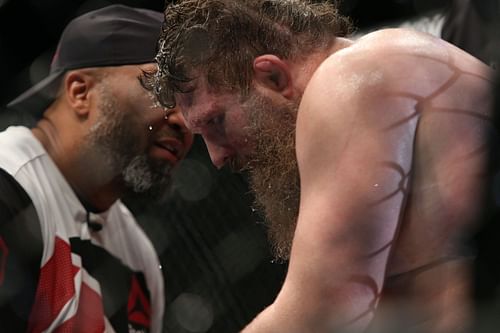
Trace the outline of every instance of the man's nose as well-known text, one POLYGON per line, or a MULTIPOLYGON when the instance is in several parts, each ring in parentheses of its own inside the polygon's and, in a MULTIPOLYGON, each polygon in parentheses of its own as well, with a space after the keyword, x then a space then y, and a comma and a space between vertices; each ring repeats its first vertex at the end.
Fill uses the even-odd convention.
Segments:
POLYGON ((174 111, 167 114, 165 118, 168 125, 180 134, 181 134, 184 140, 184 143, 189 150, 193 142, 193 135, 191 131, 187 128, 185 120, 181 112, 177 111, 174 111))
POLYGON ((170 127, 178 131, 183 133, 190 132, 187 127, 184 119, 182 115, 183 114, 176 110, 171 110, 166 114, 165 118, 170 127))
POLYGON ((219 169, 223 167, 226 162, 227 162, 231 155, 231 151, 229 149, 222 146, 214 143, 210 141, 205 140, 205 143, 212 162, 215 167, 219 169))

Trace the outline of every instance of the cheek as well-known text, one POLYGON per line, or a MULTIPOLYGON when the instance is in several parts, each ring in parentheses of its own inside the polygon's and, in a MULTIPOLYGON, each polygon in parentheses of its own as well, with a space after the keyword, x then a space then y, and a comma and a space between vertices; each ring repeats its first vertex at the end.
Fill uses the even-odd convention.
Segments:
POLYGON ((240 118, 238 119, 234 119, 226 123, 226 134, 229 142, 231 142, 233 147, 240 152, 244 154, 249 153, 253 147, 254 142, 253 137, 251 133, 251 129, 248 127, 247 122, 240 118))
POLYGON ((167 126, 167 122, 165 120, 165 114, 166 113, 161 110, 153 110, 148 112, 146 116, 138 118, 138 123, 141 123, 144 128, 148 129, 148 131, 149 131, 155 128, 167 126), (152 128, 149 127, 152 126, 152 128))
POLYGON ((136 101, 132 106, 133 111, 135 114, 136 122, 146 128, 150 126, 156 127, 165 122, 165 118, 166 112, 161 108, 154 106, 150 100, 146 99, 136 101))
POLYGON ((135 104, 130 104, 126 106, 127 110, 123 109, 120 111, 126 114, 123 119, 124 123, 124 129, 130 137, 133 137, 135 141, 135 144, 142 147, 149 141, 149 136, 152 131, 159 126, 159 123, 154 121, 153 113, 150 111, 135 104), (149 129, 151 125, 151 130, 149 129))

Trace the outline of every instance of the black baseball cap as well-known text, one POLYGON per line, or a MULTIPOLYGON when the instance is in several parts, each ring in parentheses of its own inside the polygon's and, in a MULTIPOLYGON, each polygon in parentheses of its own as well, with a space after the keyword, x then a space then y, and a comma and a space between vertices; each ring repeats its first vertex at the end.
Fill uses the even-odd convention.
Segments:
POLYGON ((16 98, 7 105, 8 108, 30 112, 37 118, 41 117, 45 108, 51 104, 56 97, 61 79, 68 70, 91 67, 129 65, 153 62, 156 54, 156 44, 160 34, 163 17, 162 13, 146 9, 135 8, 117 4, 94 10, 73 19, 65 28, 60 39, 50 67, 50 72, 48 76, 16 98))

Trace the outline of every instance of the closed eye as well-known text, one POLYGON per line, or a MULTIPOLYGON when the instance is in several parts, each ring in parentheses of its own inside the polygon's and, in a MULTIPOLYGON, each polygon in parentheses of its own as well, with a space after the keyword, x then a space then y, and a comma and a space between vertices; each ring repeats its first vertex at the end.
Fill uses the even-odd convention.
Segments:
POLYGON ((225 116, 223 112, 221 114, 211 117, 207 120, 200 119, 200 121, 195 121, 194 126, 192 129, 193 132, 202 134, 203 135, 213 137, 217 137, 219 138, 225 135, 225 131, 224 126, 225 116))
POLYGON ((215 126, 213 127, 221 126, 223 123, 225 118, 225 114, 223 113, 209 119, 206 123, 207 126, 215 126))
POLYGON ((193 98, 193 93, 176 93, 176 101, 179 106, 184 109, 189 109, 193 104, 194 96, 193 98))

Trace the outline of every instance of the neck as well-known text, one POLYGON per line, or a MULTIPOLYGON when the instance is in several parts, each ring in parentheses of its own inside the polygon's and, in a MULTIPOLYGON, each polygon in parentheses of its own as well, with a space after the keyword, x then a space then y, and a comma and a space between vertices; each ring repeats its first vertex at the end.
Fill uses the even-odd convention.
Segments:
POLYGON ((55 121, 45 115, 32 130, 33 135, 38 139, 82 204, 88 210, 94 212, 99 212, 107 210, 121 195, 119 180, 115 179, 102 179, 97 175, 101 172, 94 166, 87 165, 85 159, 80 156, 82 142, 74 139, 79 136, 79 131, 71 131, 61 130, 61 126, 57 126, 55 121))
POLYGON ((95 213, 99 213, 105 211, 110 208, 112 204, 116 202, 120 196, 115 189, 117 187, 113 185, 103 186, 98 188, 88 189, 82 189, 82 187, 77 187, 79 184, 71 185, 71 186, 80 201, 87 211, 95 213))
POLYGON ((354 43, 352 41, 344 38, 335 38, 335 40, 330 47, 320 51, 313 54, 308 55, 303 61, 296 61, 295 65, 292 70, 292 75, 296 78, 296 82, 295 86, 300 96, 302 95, 309 81, 314 73, 323 62, 330 56, 340 50, 344 48, 348 47, 354 43))

